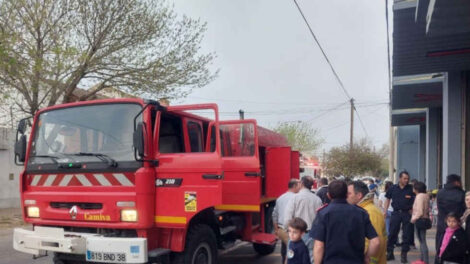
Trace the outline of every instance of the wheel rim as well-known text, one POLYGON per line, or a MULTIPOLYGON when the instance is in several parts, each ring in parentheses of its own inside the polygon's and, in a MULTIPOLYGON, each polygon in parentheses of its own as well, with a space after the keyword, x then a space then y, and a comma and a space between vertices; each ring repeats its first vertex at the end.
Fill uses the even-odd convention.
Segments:
POLYGON ((204 242, 199 245, 194 252, 191 263, 194 264, 212 264, 212 258, 211 249, 208 243, 204 242))

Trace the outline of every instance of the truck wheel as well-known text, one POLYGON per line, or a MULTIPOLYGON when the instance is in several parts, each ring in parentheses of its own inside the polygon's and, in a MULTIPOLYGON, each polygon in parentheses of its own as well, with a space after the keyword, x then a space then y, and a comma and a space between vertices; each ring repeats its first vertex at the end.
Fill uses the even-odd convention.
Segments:
POLYGON ((67 264, 65 262, 55 257, 53 259, 53 264, 67 264))
POLYGON ((265 256, 263 255, 268 255, 274 252, 276 245, 270 245, 255 243, 253 243, 253 247, 255 251, 259 254, 265 256))
POLYGON ((216 237, 212 229, 206 225, 200 224, 196 225, 189 230, 186 240, 185 249, 184 251, 175 255, 172 263, 177 264, 216 264, 218 255, 217 248, 216 237))
POLYGON ((65 254, 61 253, 54 253, 53 262, 55 264, 82 264, 86 263, 86 261, 78 260, 75 259, 78 258, 74 255, 65 254))

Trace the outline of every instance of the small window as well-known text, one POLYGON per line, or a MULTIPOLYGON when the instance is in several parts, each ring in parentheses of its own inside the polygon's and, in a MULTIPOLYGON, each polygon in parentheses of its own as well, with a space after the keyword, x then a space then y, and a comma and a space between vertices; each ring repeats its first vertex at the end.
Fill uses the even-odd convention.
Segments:
MULTIPOLYGON (((221 143, 221 152, 222 156, 226 156, 227 150, 228 152, 227 148, 231 148, 230 147, 226 141, 226 138, 223 133, 222 130, 219 130, 220 139, 221 143)), ((210 147, 210 151, 213 152, 217 151, 216 150, 216 144, 215 131, 215 127, 213 126, 212 125, 211 130, 210 147)))
POLYGON ((193 152, 203 152, 202 132, 202 128, 200 124, 192 121, 188 121, 187 125, 190 147, 190 151, 193 152))
POLYGON ((222 156, 242 157, 243 156, 251 156, 255 155, 255 130, 253 124, 227 124, 225 125, 220 125, 221 135, 224 135, 221 139, 223 145, 226 149, 223 151, 222 156))
POLYGON ((167 115, 162 114, 160 122, 159 141, 159 153, 179 153, 184 152, 184 148, 182 133, 182 123, 181 118, 175 116, 167 115))

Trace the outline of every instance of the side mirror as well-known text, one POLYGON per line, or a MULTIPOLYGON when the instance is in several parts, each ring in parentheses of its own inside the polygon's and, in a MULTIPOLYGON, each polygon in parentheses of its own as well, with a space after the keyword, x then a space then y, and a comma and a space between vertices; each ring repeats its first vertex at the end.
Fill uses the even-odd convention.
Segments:
POLYGON ((20 134, 24 134, 26 131, 26 129, 28 125, 28 121, 27 119, 23 119, 19 121, 18 125, 17 130, 20 134))
POLYGON ((25 135, 21 135, 20 139, 15 143, 14 152, 15 150, 15 162, 17 165, 21 165, 17 162, 24 162, 26 157, 26 152, 27 142, 26 137, 25 135))
POLYGON ((138 161, 138 157, 143 158, 145 153, 144 140, 144 124, 143 122, 139 122, 136 126, 136 128, 133 134, 133 144, 136 154, 136 158, 138 161))

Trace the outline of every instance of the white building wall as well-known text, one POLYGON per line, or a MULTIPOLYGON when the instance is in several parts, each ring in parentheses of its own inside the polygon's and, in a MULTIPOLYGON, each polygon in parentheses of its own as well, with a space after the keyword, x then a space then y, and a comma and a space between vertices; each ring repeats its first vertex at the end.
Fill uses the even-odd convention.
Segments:
POLYGON ((18 166, 14 164, 14 153, 15 131, 9 128, 0 127, 0 208, 15 208, 20 207, 19 177, 19 175, 23 168, 22 166, 18 166))

